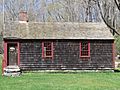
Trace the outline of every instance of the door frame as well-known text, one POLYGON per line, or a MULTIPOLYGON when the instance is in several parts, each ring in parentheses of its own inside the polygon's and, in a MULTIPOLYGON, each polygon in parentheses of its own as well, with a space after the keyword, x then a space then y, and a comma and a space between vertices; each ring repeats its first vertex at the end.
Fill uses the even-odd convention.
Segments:
POLYGON ((17 44, 17 51, 18 55, 17 60, 18 58, 17 65, 20 66, 20 46, 19 42, 5 42, 4 40, 4 59, 6 64, 4 65, 7 66, 8 66, 8 51, 7 47, 8 49, 8 44, 17 44))

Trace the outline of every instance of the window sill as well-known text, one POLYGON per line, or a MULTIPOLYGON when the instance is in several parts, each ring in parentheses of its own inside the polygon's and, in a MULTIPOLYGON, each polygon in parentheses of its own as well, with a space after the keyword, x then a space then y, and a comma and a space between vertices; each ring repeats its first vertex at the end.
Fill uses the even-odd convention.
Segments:
POLYGON ((80 58, 90 58, 90 56, 80 56, 80 58))
POLYGON ((53 57, 49 56, 47 56, 42 58, 46 59, 53 59, 53 57))

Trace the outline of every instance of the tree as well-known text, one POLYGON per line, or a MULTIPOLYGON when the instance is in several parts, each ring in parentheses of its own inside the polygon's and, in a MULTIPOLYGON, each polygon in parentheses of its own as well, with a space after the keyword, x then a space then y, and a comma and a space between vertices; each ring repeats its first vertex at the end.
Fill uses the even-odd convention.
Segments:
POLYGON ((98 12, 97 4, 92 0, 47 0, 49 1, 45 0, 4 0, 4 6, 6 11, 5 12, 5 21, 16 21, 18 19, 18 15, 20 10, 24 10, 28 12, 29 20, 32 21, 57 21, 64 22, 62 21, 69 22, 96 22, 100 21, 100 16, 98 12))
POLYGON ((113 35, 116 35, 114 34, 120 35, 120 33, 118 31, 120 27, 119 28, 120 20, 119 14, 120 14, 118 10, 117 11, 116 3, 112 0, 107 1, 109 0, 97 0, 97 2, 101 16, 106 25, 112 30, 113 35))
POLYGON ((18 15, 21 10, 28 12, 29 20, 29 21, 42 22, 100 22, 103 20, 108 27, 110 28, 114 36, 114 34, 118 34, 119 35, 120 21, 120 15, 119 10, 120 4, 120 0, 4 0, 4 5, 5 9, 4 14, 5 12, 5 22, 16 21, 18 20, 18 15), (100 10, 100 14, 99 12, 100 10), (102 16, 102 20, 101 18, 102 16))

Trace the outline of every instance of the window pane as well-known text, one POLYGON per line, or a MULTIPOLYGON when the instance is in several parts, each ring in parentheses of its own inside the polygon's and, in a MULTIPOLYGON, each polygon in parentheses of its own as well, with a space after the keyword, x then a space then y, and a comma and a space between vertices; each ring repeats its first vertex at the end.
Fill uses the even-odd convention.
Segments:
POLYGON ((88 56, 88 51, 81 51, 81 56, 88 56))
POLYGON ((52 52, 50 51, 46 51, 46 56, 52 56, 52 52))

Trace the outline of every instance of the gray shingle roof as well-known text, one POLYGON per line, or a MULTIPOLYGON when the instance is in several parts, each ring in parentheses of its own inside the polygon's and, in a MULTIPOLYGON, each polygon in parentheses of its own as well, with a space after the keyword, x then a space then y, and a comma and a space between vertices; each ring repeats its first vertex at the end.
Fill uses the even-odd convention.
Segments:
POLYGON ((9 24, 7 24, 6 23, 5 28, 3 37, 6 38, 13 39, 17 38, 22 39, 114 39, 113 35, 110 32, 109 28, 103 23, 80 23, 64 22, 56 22, 52 23, 48 22, 31 22, 25 23, 13 22, 9 24))

